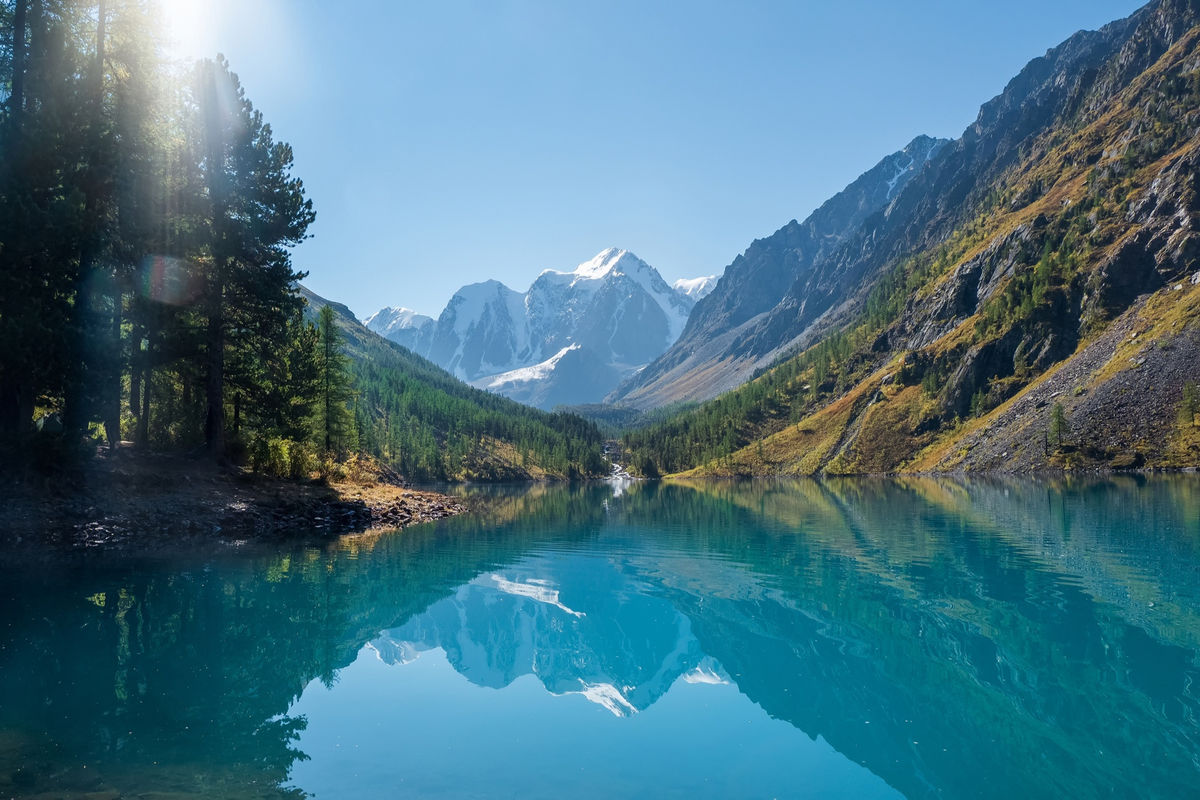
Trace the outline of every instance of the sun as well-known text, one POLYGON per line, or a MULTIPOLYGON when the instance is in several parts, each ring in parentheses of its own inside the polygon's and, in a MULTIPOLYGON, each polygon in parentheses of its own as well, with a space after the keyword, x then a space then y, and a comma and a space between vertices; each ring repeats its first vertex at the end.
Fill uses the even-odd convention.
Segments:
POLYGON ((214 55, 212 37, 215 27, 215 18, 220 4, 209 0, 158 0, 163 23, 167 50, 174 58, 189 60, 214 55))

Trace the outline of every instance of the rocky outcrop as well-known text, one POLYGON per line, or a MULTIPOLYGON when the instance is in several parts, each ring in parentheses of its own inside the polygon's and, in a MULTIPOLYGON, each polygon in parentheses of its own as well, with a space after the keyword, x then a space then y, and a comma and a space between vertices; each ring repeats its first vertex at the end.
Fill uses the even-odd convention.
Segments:
POLYGON ((768 237, 755 241, 726 268, 712 292, 697 304, 681 337, 670 349, 622 387, 610 399, 629 405, 646 408, 683 400, 706 400, 743 382, 762 356, 760 329, 764 316, 776 309, 787 290, 829 257, 867 219, 889 205, 947 142, 920 135, 899 152, 889 155, 801 222, 792 221, 768 237))
POLYGON ((1191 326, 1160 336, 1144 336, 1146 303, 1144 298, 1111 324, 1104 333, 1013 402, 996 411, 986 427, 964 436, 950 455, 924 467, 937 470, 994 471, 1027 471, 1060 468, 1131 468, 1159 466, 1174 458, 1170 445, 1177 436, 1177 409, 1185 382, 1200 380, 1195 354, 1200 351, 1200 329, 1191 326), (1066 427, 1061 443, 1050 440, 1051 416, 1055 405, 1062 406, 1066 427))

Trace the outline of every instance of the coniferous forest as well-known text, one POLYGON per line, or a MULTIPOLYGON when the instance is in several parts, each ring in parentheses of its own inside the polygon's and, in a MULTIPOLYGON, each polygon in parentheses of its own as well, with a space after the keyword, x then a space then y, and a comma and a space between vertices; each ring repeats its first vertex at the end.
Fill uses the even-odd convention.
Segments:
POLYGON ((520 408, 459 387, 447 392, 450 376, 401 374, 411 363, 368 363, 348 357, 331 312, 306 314, 290 249, 305 239, 316 212, 293 168, 293 154, 247 96, 230 64, 220 56, 184 66, 168 62, 161 44, 156 7, 144 0, 9 0, 0 4, 0 93, 0 346, 0 437, 23 456, 52 461, 76 457, 82 444, 131 442, 140 449, 209 454, 275 473, 304 474, 321 458, 340 457, 361 448, 419 479, 567 476, 600 472, 599 433, 589 425, 520 408), (421 384, 435 378, 444 384, 440 390, 421 384))
POLYGON ((308 317, 318 320, 319 337, 325 337, 326 319, 333 323, 328 332, 340 341, 345 358, 341 366, 349 378, 350 391, 345 395, 347 414, 333 424, 350 447, 374 456, 414 480, 521 480, 605 475, 608 467, 601 454, 602 436, 596 425, 572 413, 540 411, 501 396, 466 385, 432 363, 366 329, 346 308, 300 289, 307 302, 308 317))

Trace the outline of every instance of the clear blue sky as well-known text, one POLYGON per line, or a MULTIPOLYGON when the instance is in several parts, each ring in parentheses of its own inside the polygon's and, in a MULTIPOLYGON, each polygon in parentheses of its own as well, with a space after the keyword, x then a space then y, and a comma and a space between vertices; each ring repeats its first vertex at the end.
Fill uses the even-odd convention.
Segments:
POLYGON ((670 279, 717 273, 752 242, 813 209, 881 158, 922 133, 955 138, 1024 64, 1079 29, 1094 28, 1135 11, 1138 0, 848 1, 708 2, 524 0, 463 0, 330 2, 326 0, 165 0, 178 16, 183 50, 225 53, 252 100, 296 154, 296 168, 317 208, 317 221, 294 257, 316 293, 348 304, 361 318, 385 305, 404 305, 435 317, 458 286, 494 277, 521 291, 545 268, 570 269, 609 245, 631 249, 670 279))

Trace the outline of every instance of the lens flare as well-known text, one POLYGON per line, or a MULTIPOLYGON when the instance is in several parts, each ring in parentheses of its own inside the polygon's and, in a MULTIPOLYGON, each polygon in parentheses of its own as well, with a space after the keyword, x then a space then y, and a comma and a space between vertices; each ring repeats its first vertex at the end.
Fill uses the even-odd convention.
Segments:
POLYGON ((213 41, 219 4, 202 0, 159 0, 160 11, 164 25, 168 51, 177 58, 189 60, 216 55, 216 45, 213 41))
POLYGON ((143 296, 154 301, 171 305, 181 306, 193 303, 199 295, 201 287, 199 278, 183 259, 169 256, 149 256, 142 262, 141 275, 141 288, 143 296))

